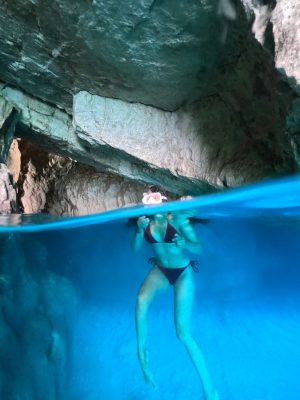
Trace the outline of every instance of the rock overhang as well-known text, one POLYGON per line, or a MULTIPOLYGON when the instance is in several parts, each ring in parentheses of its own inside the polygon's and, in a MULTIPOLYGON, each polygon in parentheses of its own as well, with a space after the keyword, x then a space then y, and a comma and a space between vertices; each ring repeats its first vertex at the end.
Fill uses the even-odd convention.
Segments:
POLYGON ((102 96, 150 105, 166 110, 172 111, 211 92, 211 85, 218 67, 222 64, 224 55, 228 54, 228 45, 232 57, 238 54, 243 41, 241 37, 247 33, 244 26, 245 16, 241 7, 238 8, 239 16, 237 20, 228 24, 226 19, 217 12, 219 1, 197 0, 165 2, 160 0, 128 0, 120 5, 116 0, 94 0, 90 2, 83 1, 59 0, 48 2, 41 0, 17 0, 0 4, 0 36, 1 40, 0 53, 0 79, 19 88, 36 97, 71 111, 72 103, 72 95, 82 90, 102 96), (229 40, 223 44, 224 32, 229 40))

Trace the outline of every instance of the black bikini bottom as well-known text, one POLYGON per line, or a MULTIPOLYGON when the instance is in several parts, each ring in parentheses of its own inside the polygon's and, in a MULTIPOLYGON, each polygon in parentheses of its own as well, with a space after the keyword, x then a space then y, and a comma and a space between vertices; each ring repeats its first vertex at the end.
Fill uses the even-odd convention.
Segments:
POLYGON ((178 268, 169 268, 163 267, 157 264, 156 259, 152 257, 152 258, 149 259, 149 262, 158 267, 158 268, 166 277, 171 285, 174 285, 177 280, 182 273, 187 267, 191 266, 194 272, 199 272, 199 269, 196 261, 190 261, 189 264, 184 267, 178 268))

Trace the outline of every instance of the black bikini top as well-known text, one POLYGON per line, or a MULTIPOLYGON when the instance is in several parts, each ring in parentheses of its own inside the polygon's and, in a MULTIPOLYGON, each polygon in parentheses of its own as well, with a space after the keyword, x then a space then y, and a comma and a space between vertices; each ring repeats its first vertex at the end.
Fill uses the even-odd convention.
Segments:
POLYGON ((153 236, 150 229, 150 223, 149 223, 144 232, 144 234, 145 240, 149 243, 173 243, 173 239, 176 234, 178 234, 177 230, 171 225, 172 224, 167 223, 167 227, 164 239, 162 242, 157 241, 153 236))

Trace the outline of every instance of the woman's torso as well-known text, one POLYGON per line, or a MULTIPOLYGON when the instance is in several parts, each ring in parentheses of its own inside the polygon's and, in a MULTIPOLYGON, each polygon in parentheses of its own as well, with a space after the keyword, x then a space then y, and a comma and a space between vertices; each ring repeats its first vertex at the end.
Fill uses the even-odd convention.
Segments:
POLYGON ((167 268, 180 268, 185 266, 189 264, 190 260, 188 256, 184 252, 182 248, 178 247, 174 241, 176 234, 181 236, 180 227, 176 224, 172 223, 171 225, 169 221, 163 224, 157 224, 152 221, 148 226, 145 231, 145 236, 146 240, 150 243, 153 249, 157 263, 161 266, 167 268))

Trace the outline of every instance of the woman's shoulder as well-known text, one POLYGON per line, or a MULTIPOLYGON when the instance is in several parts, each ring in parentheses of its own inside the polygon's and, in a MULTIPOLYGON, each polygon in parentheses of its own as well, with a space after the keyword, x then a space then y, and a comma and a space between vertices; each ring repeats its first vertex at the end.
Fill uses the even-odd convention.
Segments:
POLYGON ((171 214, 168 218, 168 221, 172 226, 178 230, 179 229, 190 224, 190 220, 189 219, 186 215, 179 213, 173 213, 175 214, 171 214))

